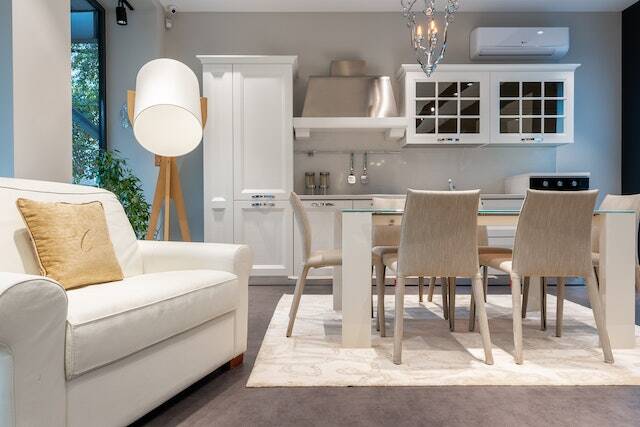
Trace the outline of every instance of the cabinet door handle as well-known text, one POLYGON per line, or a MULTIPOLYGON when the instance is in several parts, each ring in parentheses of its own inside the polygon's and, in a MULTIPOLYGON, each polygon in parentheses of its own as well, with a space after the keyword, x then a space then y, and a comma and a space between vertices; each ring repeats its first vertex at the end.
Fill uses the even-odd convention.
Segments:
POLYGON ((438 138, 437 141, 440 142, 458 142, 461 140, 458 138, 446 137, 448 138, 438 138))
POLYGON ((254 199, 274 199, 275 197, 274 195, 270 194, 256 194, 251 196, 253 200, 254 199))
POLYGON ((271 202, 254 202, 256 203, 251 203, 251 207, 275 207, 275 203, 271 202))
POLYGON ((314 202, 310 204, 313 207, 332 207, 336 205, 332 202, 314 202))
POLYGON ((325 206, 330 207, 332 207, 336 205, 332 202, 326 202, 322 204, 325 206))
POLYGON ((530 137, 526 138, 521 138, 521 142, 541 142, 545 139, 542 137, 530 137))

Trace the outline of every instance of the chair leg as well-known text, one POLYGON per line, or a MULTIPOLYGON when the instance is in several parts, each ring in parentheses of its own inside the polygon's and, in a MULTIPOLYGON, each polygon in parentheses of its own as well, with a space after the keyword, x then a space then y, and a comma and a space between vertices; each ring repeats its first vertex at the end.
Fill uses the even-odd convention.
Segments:
POLYGON ((609 336, 607 330, 604 316, 604 312, 600 298, 595 277, 592 273, 591 276, 585 279, 588 292, 589 301, 592 308, 598 332, 604 355, 604 359, 606 363, 614 363, 609 336))
POLYGON ((448 306, 449 310, 449 319, 450 331, 455 332, 455 310, 456 306, 455 302, 456 292, 456 278, 452 276, 449 280, 448 292, 449 296, 448 306))
POLYGON ((305 265, 296 283, 293 301, 290 309, 288 326, 286 336, 291 337, 293 328, 299 305, 302 293, 305 285, 308 272, 310 268, 305 265))
POLYGON ((441 281, 441 283, 442 301, 443 299, 442 306, 444 318, 446 320, 450 319, 449 318, 449 314, 448 293, 448 278, 442 276, 441 281))
POLYGON ((518 365, 523 363, 523 340, 522 333, 521 302, 521 278, 516 274, 511 274, 512 292, 513 320, 513 330, 515 354, 515 361, 518 365))
POLYGON ((542 331, 546 331, 547 327, 547 278, 542 276, 541 281, 541 296, 540 300, 541 310, 541 323, 540 327, 542 331))
POLYGON ((385 291, 385 278, 386 268, 381 259, 376 261, 375 265, 376 273, 376 280, 377 302, 377 329, 379 330, 381 338, 386 336, 385 319, 384 299, 385 291))
POLYGON ((488 289, 488 266, 482 266, 482 279, 484 294, 484 299, 485 303, 487 301, 488 289))
POLYGON ((525 319, 527 314, 527 310, 529 294, 530 278, 531 277, 525 277, 523 281, 523 289, 522 291, 523 295, 522 300, 523 298, 522 309, 522 318, 525 319))
POLYGON ((424 290, 424 277, 420 276, 418 278, 418 286, 419 298, 419 302, 421 303, 423 302, 424 290))
POLYGON ((402 356, 402 343, 403 335, 404 313, 405 277, 398 277, 395 289, 395 306, 394 345, 393 360, 394 364, 401 364, 402 356))
POLYGON ((435 289, 436 283, 437 278, 434 276, 429 278, 428 298, 428 301, 431 302, 433 301, 433 297, 435 289))
POLYGON ((557 290, 556 321, 556 337, 561 337, 562 333, 563 313, 563 309, 565 294, 565 277, 557 277, 557 290))
POLYGON ((485 304, 484 297, 483 285, 481 277, 479 275, 472 279, 472 294, 477 303, 477 308, 479 319, 479 327, 485 353, 485 363, 489 365, 493 365, 492 347, 485 304))
POLYGON ((473 281, 472 283, 472 290, 470 298, 469 320, 468 328, 469 332, 473 332, 475 330, 476 310, 475 297, 473 287, 473 281))

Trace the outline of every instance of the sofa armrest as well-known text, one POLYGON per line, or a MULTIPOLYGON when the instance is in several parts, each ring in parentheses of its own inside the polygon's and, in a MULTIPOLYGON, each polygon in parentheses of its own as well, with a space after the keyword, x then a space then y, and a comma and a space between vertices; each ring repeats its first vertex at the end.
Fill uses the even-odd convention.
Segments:
POLYGON ((239 287, 238 304, 235 314, 235 356, 242 354, 246 351, 247 343, 248 303, 248 283, 253 261, 252 253, 249 247, 245 245, 181 242, 153 241, 140 240, 139 245, 143 260, 143 270, 145 274, 168 271, 202 269, 209 269, 229 272, 238 276, 239 287))
POLYGON ((138 243, 143 257, 144 273, 149 273, 182 270, 207 269, 225 271, 235 274, 240 277, 249 275, 252 265, 252 256, 249 247, 245 245, 206 243, 141 240, 138 243))
POLYGON ((65 290, 56 282, 45 277, 22 274, 0 272, 0 408, 9 410, 0 412, 0 425, 40 425, 63 426, 66 422, 66 390, 64 366, 65 348, 65 333, 67 314, 67 299, 65 290))

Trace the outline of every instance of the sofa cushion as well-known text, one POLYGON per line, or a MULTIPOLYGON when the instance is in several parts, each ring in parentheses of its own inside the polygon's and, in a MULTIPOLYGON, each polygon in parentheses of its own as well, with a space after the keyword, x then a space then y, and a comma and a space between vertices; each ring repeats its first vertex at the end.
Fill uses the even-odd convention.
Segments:
POLYGON ((190 270, 148 274, 127 278, 121 281, 95 285, 68 291, 68 309, 66 339, 66 376, 71 379, 88 371, 111 363, 234 310, 238 304, 239 293, 237 276, 227 272, 208 270, 190 270))
POLYGON ((110 239, 104 211, 100 201, 78 204, 59 202, 40 202, 19 198, 17 204, 27 226, 41 270, 42 275, 47 276, 57 281, 66 289, 99 283, 122 280, 124 277, 117 259, 110 239))
POLYGON ((105 190, 93 187, 41 181, 0 177, 0 247, 2 251, 0 258, 0 271, 40 275, 40 270, 25 223, 16 206, 17 198, 25 198, 36 201, 51 202, 85 203, 95 201, 101 202, 105 212, 110 238, 123 273, 125 277, 135 276, 143 273, 143 262, 136 237, 122 206, 114 194, 105 190))

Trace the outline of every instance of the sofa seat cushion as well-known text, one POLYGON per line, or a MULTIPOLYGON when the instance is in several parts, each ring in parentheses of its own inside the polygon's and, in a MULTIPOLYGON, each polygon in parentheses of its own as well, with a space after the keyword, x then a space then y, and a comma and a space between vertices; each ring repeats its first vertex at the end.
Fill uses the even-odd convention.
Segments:
POLYGON ((124 280, 75 289, 68 291, 68 305, 65 364, 67 379, 71 379, 88 371, 116 361, 234 310, 237 306, 239 293, 237 276, 227 272, 210 270, 192 270, 188 271, 174 271, 133 276, 124 280))

